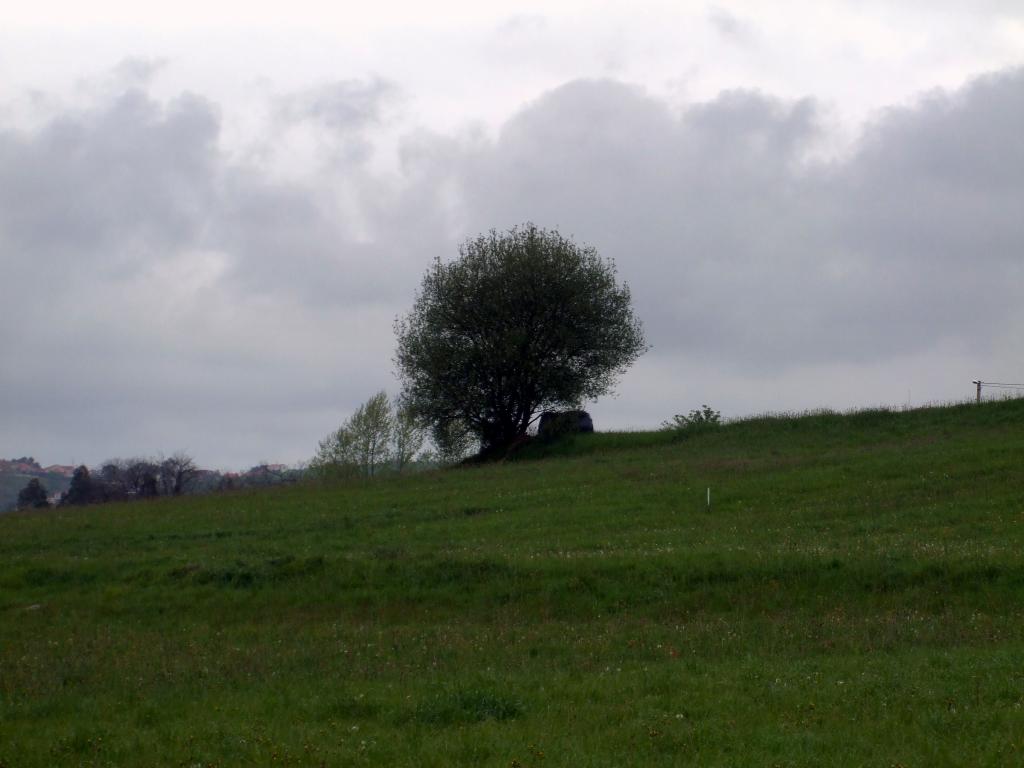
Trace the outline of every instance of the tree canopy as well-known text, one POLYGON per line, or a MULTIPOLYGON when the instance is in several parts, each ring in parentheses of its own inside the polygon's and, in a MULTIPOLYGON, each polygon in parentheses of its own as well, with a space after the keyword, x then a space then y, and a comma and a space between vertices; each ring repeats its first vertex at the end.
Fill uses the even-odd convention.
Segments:
POLYGON ((59 502, 60 506, 69 506, 89 504, 103 500, 97 497, 97 490, 87 466, 81 465, 74 470, 70 485, 67 491, 62 494, 59 502))
POLYGON ((403 384, 403 397, 415 415, 434 426, 435 434, 448 432, 460 424, 479 439, 483 453, 499 451, 525 433, 536 412, 547 409, 575 406, 609 392, 619 376, 647 349, 640 321, 634 316, 628 285, 617 283, 614 262, 601 258, 594 248, 578 245, 557 232, 527 224, 502 233, 493 232, 465 241, 456 260, 445 263, 438 258, 427 272, 410 313, 396 322, 398 345, 396 361, 403 384))
POLYGON ((392 402, 382 390, 363 403, 344 424, 321 441, 316 455, 310 463, 310 469, 321 475, 351 475, 373 477, 384 468, 402 473, 415 458, 423 446, 425 435, 421 425, 399 401, 392 402))
POLYGON ((23 489, 19 492, 17 500, 17 509, 46 508, 50 506, 46 489, 38 478, 32 478, 23 489))

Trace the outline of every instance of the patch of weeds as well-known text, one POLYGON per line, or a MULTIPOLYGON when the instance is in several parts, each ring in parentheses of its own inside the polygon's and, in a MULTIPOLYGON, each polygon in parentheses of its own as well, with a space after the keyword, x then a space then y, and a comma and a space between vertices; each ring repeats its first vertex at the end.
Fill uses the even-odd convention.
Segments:
POLYGON ((464 516, 475 516, 490 512, 493 510, 485 507, 472 506, 462 507, 461 511, 464 516))
POLYGON ((379 704, 358 698, 346 697, 327 702, 319 711, 319 715, 322 720, 340 719, 345 720, 372 718, 379 714, 381 708, 379 704))
POLYGON ((267 575, 271 580, 282 581, 309 576, 323 571, 325 564, 323 556, 315 556, 303 558, 296 558, 292 556, 273 559, 267 562, 267 575))
POLYGON ((884 571, 865 574, 862 587, 868 592, 885 593, 894 593, 914 589, 930 589, 937 593, 976 592, 995 584, 1003 583, 1014 586, 1024 583, 1024 572, 1018 568, 1001 568, 997 566, 958 566, 947 564, 931 564, 925 567, 913 569, 894 567, 884 571))
POLYGON ((685 581, 687 586, 691 588, 705 586, 713 586, 733 584, 741 580, 741 574, 734 570, 728 569, 724 567, 712 567, 687 575, 685 581))
POLYGON ((81 674, 77 672, 65 672, 60 675, 60 684, 62 688, 72 688, 80 685, 85 681, 85 677, 81 674))
POLYGON ((325 562, 322 556, 299 558, 292 556, 286 556, 279 558, 273 558, 260 565, 250 565, 243 561, 237 561, 234 568, 209 568, 196 563, 192 563, 174 568, 168 574, 171 579, 179 581, 189 581, 195 584, 247 589, 269 582, 276 583, 304 578, 320 572, 325 568, 325 562))
POLYGON ((504 721, 515 719, 522 715, 523 709, 521 703, 511 698, 480 689, 469 689, 442 694, 417 704, 411 718, 420 723, 432 725, 451 725, 463 723, 479 723, 487 720, 504 721))
POLYGON ((233 569, 214 569, 208 570, 202 569, 196 572, 194 579, 195 583, 206 585, 211 584, 216 586, 240 588, 251 588, 256 581, 256 575, 253 571, 242 567, 233 569))
POLYGON ((722 424, 720 412, 713 409, 704 403, 701 408, 691 410, 688 415, 677 414, 670 420, 663 422, 661 426, 662 430, 672 432, 675 436, 682 437, 713 430, 719 428, 722 424))
POLYGON ((445 559, 425 566, 423 574, 423 581, 434 584, 456 584, 460 583, 477 584, 483 581, 513 578, 513 570, 503 563, 490 559, 464 561, 451 559, 445 559))
POLYGON ((592 575, 584 573, 571 575, 567 582, 567 589, 571 592, 592 595, 597 595, 600 591, 599 587, 592 575))
POLYGON ((91 753, 96 754, 102 750, 104 738, 108 735, 104 732, 99 730, 76 728, 70 735, 60 738, 52 748, 52 752, 57 755, 83 755, 91 753))
POLYGON ((47 568, 41 568, 30 568, 24 572, 23 579, 25 584, 32 587, 53 586, 63 586, 75 584, 85 585, 96 581, 96 574, 75 570, 47 568))
POLYGON ((189 563, 173 569, 169 572, 169 576, 174 579, 182 579, 201 570, 201 566, 197 563, 189 563))
POLYGON ((137 726, 143 728, 152 728, 160 722, 160 713, 154 706, 146 705, 136 710, 135 715, 135 721, 137 726))

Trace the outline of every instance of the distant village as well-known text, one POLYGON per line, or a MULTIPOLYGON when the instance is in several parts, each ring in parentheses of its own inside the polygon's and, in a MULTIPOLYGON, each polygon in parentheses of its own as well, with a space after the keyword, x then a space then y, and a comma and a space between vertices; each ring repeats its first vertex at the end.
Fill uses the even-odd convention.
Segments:
POLYGON ((51 465, 43 468, 33 457, 22 457, 15 459, 0 459, 0 472, 4 473, 19 474, 34 476, 45 474, 54 474, 70 478, 73 474, 75 467, 70 465, 51 465))
MULTIPOLYGON (((73 465, 43 465, 30 455, 17 458, 0 460, 0 512, 11 511, 17 507, 18 494, 33 480, 45 491, 46 506, 68 504, 68 493, 77 472, 81 476, 85 468, 73 465)), ((301 477, 303 471, 284 464, 260 464, 241 472, 225 472, 197 468, 189 461, 187 472, 180 476, 176 495, 213 492, 238 488, 274 485, 293 481, 301 477)), ((106 487, 103 501, 108 501, 164 494, 158 493, 144 493, 123 482, 124 470, 133 462, 109 462, 92 471, 96 484, 104 483, 106 487), (110 485, 119 486, 119 493, 110 494, 110 485)), ((152 459, 151 463, 155 469, 160 462, 152 459)))

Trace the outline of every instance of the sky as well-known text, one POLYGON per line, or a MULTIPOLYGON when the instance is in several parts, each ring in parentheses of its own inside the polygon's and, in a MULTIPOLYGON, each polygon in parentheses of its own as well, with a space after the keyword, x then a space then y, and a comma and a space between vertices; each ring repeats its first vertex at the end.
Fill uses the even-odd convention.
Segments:
POLYGON ((0 52, 0 456, 33 455, 43 463, 99 463, 109 458, 186 451, 203 466, 237 470, 261 462, 301 462, 364 401, 381 388, 396 394, 393 321, 407 311, 431 260, 456 258, 459 243, 482 232, 531 222, 556 230, 614 260, 652 347, 607 396, 587 405, 598 429, 649 428, 707 402, 726 417, 817 408, 905 407, 972 397, 972 379, 1024 382, 1024 141, 1024 6, 1018 1, 528 2, 178 2, 172 14, 135 2, 54 3, 44 1, 4 10, 0 52))

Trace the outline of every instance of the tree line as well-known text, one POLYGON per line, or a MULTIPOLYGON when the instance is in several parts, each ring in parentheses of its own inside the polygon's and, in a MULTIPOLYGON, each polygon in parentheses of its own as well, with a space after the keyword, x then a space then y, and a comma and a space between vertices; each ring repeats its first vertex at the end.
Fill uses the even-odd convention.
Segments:
MULTIPOLYGON (((117 459, 106 462, 93 472, 83 464, 74 470, 68 490, 61 494, 56 504, 60 507, 168 496, 179 496, 189 491, 200 472, 193 459, 184 453, 179 452, 165 458, 147 458, 117 459)), ((19 494, 17 503, 18 509, 50 507, 50 501, 45 488, 39 478, 32 478, 19 494)))
MULTIPOLYGON (((180 451, 167 457, 119 459, 110 460, 91 470, 83 465, 74 469, 69 488, 55 501, 55 506, 63 507, 133 500, 141 500, 273 485, 295 481, 303 475, 302 470, 264 464, 255 466, 239 474, 200 469, 191 457, 180 451)), ((52 506, 50 497, 40 478, 32 478, 18 494, 17 509, 46 508, 52 506)))

